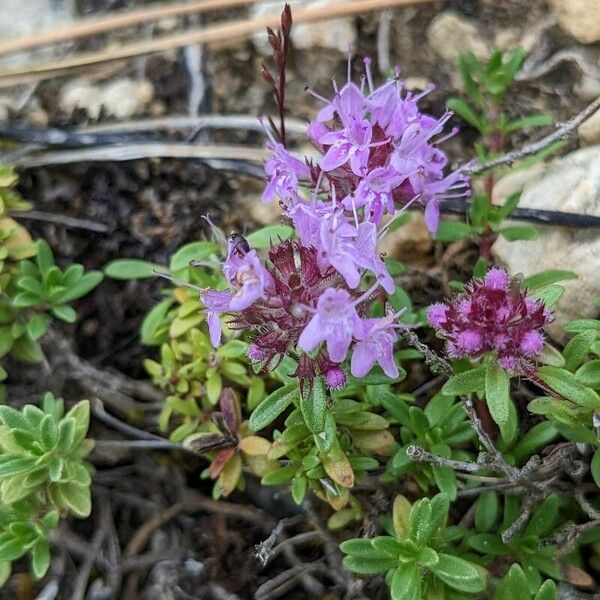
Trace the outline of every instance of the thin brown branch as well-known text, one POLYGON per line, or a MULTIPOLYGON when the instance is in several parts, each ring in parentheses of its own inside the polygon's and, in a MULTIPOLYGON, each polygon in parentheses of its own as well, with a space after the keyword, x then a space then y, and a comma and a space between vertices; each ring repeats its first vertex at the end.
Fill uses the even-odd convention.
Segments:
POLYGON ((600 109, 600 96, 581 112, 566 122, 558 125, 556 130, 550 134, 537 141, 510 152, 502 156, 490 160, 483 163, 474 162, 466 165, 459 170, 469 175, 477 175, 489 170, 505 165, 511 165, 518 160, 538 153, 555 143, 569 137, 575 133, 579 125, 589 118, 593 114, 600 109))
POLYGON ((70 25, 43 32, 0 41, 0 55, 8 54, 46 45, 84 38, 146 23, 157 20, 232 8, 254 3, 258 0, 197 0, 191 2, 156 4, 140 9, 118 12, 102 18, 96 18, 82 19, 70 25))
MULTIPOLYGON (((208 44, 242 38, 263 28, 277 26, 279 22, 279 15, 266 15, 250 19, 245 19, 223 22, 200 29, 165 36, 155 39, 136 42, 96 52, 83 52, 55 61, 30 63, 18 68, 4 70, 0 75, 0 87, 5 87, 52 78, 65 74, 74 69, 161 52, 196 44, 208 44)), ((428 4, 435 0, 354 0, 338 4, 319 6, 297 11, 294 16, 295 23, 307 23, 366 13, 384 8, 424 4, 428 4)))

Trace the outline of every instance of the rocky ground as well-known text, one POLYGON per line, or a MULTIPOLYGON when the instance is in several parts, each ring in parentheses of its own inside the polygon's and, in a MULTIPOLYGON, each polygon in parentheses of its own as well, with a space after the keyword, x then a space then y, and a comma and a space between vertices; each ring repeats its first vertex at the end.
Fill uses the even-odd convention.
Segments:
MULTIPOLYGON (((32 599, 49 580, 78 582, 83 569, 92 584, 87 599, 111 598, 111 589, 122 588, 122 598, 252 598, 273 598, 269 593, 254 595, 261 585, 295 564, 324 556, 333 542, 328 536, 296 553, 280 555, 263 569, 255 557, 254 546, 268 537, 278 517, 296 517, 287 501, 253 487, 235 497, 231 514, 197 495, 210 493, 193 466, 154 456, 103 455, 94 485, 96 507, 92 520, 65 526, 56 542, 57 558, 48 579, 37 588, 25 577, 15 577, 0 597, 32 599), (98 537, 122 568, 114 575, 91 552, 98 537), (163 524, 159 517, 174 506, 180 509, 163 524), (198 509, 191 518, 184 504, 196 502, 198 509)), ((527 52, 526 64, 507 106, 512 116, 543 111, 563 122, 600 94, 600 0, 450 0, 297 28, 289 71, 289 115, 304 120, 314 112, 315 102, 303 92, 305 84, 327 95, 333 77, 345 79, 347 48, 353 48, 353 71, 359 74, 361 55, 373 56, 382 76, 399 63, 408 88, 423 89, 432 81, 438 88, 424 100, 425 110, 441 115, 446 97, 461 93, 455 61, 464 49, 483 57, 495 46, 507 49, 522 45, 527 52)), ((77 261, 96 269, 115 257, 141 257, 164 264, 177 247, 204 234, 202 215, 209 213, 226 229, 248 230, 276 219, 276 211, 259 204, 260 179, 212 169, 198 161, 148 160, 22 168, 20 190, 41 212, 87 220, 103 226, 103 233, 37 220, 26 223, 36 235, 48 239, 61 262, 77 261)), ((262 36, 209 48, 173 51, 81 72, 77 78, 58 78, 14 89, 0 90, 0 126, 19 124, 38 127, 79 127, 182 114, 267 114, 274 109, 270 93, 260 77, 260 65, 269 53, 262 36)), ((63 330, 70 351, 91 363, 96 368, 143 379, 141 361, 146 352, 136 337, 142 315, 160 298, 160 282, 106 282, 78 305, 79 323, 63 330)), ((494 192, 499 200, 524 183, 523 206, 600 215, 600 116, 599 112, 579 128, 578 137, 561 151, 564 157, 499 181, 494 192)), ((536 245, 496 243, 495 254, 513 272, 560 268, 577 271, 581 278, 561 302, 568 317, 594 314, 594 306, 580 303, 581 296, 600 296, 600 237, 596 231, 546 227, 536 245)), ((404 284, 420 306, 443 294, 450 279, 467 277, 477 254, 469 244, 459 243, 446 247, 429 239, 417 215, 410 226, 399 231, 385 249, 409 265, 404 284)), ((134 6, 133 0, 40 0, 36 3, 4 0, 0 6, 0 38, 68 23, 78 17, 134 6)), ((29 400, 47 388, 73 399, 84 393, 75 373, 53 373, 40 378, 37 371, 20 368, 18 377, 9 381, 10 394, 29 400)), ((259 148, 263 136, 254 129, 197 131, 188 128, 154 134, 164 139, 235 143, 259 148)), ((322 597, 311 592, 343 589, 334 559, 329 575, 305 578, 282 598, 322 597)), ((453 160, 458 163, 473 157, 474 131, 460 123, 463 131, 447 145, 453 160)), ((259 2, 247 12, 257 14, 281 6, 278 2, 259 2)), ((102 38, 77 43, 77 49, 101 47, 102 38)), ((385 598, 381 586, 363 590, 369 598, 385 598)), ((173 30, 176 22, 159 23, 158 33, 173 30)), ((527 131, 510 141, 517 147, 532 133, 527 131)), ((225 12, 203 17, 206 23, 231 14, 225 12)), ((374 514, 379 510, 377 496, 369 499, 374 514)), ((76 597, 66 588, 60 598, 76 597)), ((236 18, 246 14, 245 9, 234 10, 236 18)))

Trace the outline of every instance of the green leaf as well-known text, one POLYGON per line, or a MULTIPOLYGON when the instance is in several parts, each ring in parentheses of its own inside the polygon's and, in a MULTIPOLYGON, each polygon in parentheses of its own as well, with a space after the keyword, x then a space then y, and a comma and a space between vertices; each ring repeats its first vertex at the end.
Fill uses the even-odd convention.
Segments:
POLYGON ((431 568, 435 575, 450 587, 460 591, 471 593, 477 593, 482 591, 485 587, 485 583, 484 579, 473 565, 465 560, 448 554, 439 553, 439 563, 431 568))
POLYGON ((62 453, 67 453, 71 451, 75 437, 76 423, 75 418, 67 417, 60 422, 58 427, 57 450, 62 453))
POLYGON ((33 574, 36 579, 41 579, 45 574, 50 564, 50 560, 51 558, 48 544, 45 539, 39 538, 31 549, 31 569, 33 574))
POLYGON ((219 251, 219 247, 216 243, 207 241, 195 241, 187 244, 178 249, 176 253, 172 255, 169 266, 171 271, 174 272, 190 267, 190 261, 205 261, 212 255, 219 251))
POLYGON ((152 277, 156 277, 155 270, 162 271, 166 268, 161 265, 138 259, 117 259, 108 263, 104 268, 104 273, 109 277, 120 280, 143 279, 152 277))
POLYGON ((11 534, 5 533, 0 535, 0 561, 12 561, 17 559, 23 555, 27 550, 20 538, 14 538, 11 534))
POLYGON ((493 491, 482 492, 477 500, 475 504, 475 510, 474 519, 476 531, 481 532, 490 532, 498 520, 500 507, 497 493, 493 491))
POLYGON ((441 466, 433 466, 431 467, 436 485, 441 493, 446 494, 451 501, 456 499, 457 492, 456 473, 449 467, 441 466))
POLYGON ((366 375, 360 378, 356 378, 353 376, 349 376, 349 384, 356 383, 364 385, 381 385, 393 383, 401 381, 406 378, 406 371, 402 368, 398 366, 399 372, 398 377, 395 379, 390 378, 382 371, 380 367, 376 366, 366 375))
POLYGON ((549 307, 555 304, 562 296, 564 292, 564 288, 559 285, 554 284, 539 288, 538 288, 529 295, 534 299, 543 301, 545 305, 549 307))
POLYGON ((571 333, 576 333, 590 329, 600 332, 600 320, 592 319, 581 319, 577 320, 570 321, 563 326, 564 331, 571 333))
POLYGON ((0 405, 0 421, 7 427, 11 429, 18 429, 29 430, 30 428, 30 424, 24 415, 19 411, 12 407, 5 405, 0 405))
MULTIPOLYGON (((30 457, 20 457, 15 455, 15 457, 0 464, 0 479, 2 479, 30 471, 34 468, 35 459, 30 457)), ((1 556, 0 560, 3 560, 1 556)))
POLYGON ((167 298, 154 306, 146 315, 142 323, 140 331, 141 340, 143 344, 151 344, 155 342, 155 337, 158 329, 163 322, 167 313, 173 304, 173 298, 167 298))
POLYGON ((559 501, 558 496, 553 494, 549 496, 536 508, 523 533, 523 537, 534 536, 540 538, 549 535, 554 528, 557 520, 559 501))
POLYGON ((498 425, 503 426, 508 422, 509 417, 510 395, 509 396, 510 380, 508 374, 495 363, 491 361, 486 368, 485 377, 485 394, 487 403, 491 416, 498 425))
POLYGON ((325 418, 327 403, 327 393, 324 381, 322 377, 316 377, 313 382, 309 393, 300 394, 300 408, 305 422, 309 430, 314 434, 322 432, 325 426, 325 418))
POLYGON ((417 563, 422 566, 426 568, 430 568, 435 565, 439 562, 439 557, 438 553, 429 547, 420 547, 417 557, 417 563))
POLYGON ((551 125, 553 122, 552 116, 545 114, 535 114, 533 115, 528 115, 509 122, 503 129, 505 133, 512 133, 527 128, 551 125))
POLYGON ((581 383, 576 376, 564 369, 550 366, 543 366, 537 371, 542 380, 555 391, 569 400, 585 408, 596 411, 600 411, 600 397, 595 391, 581 383))
POLYGON ((301 505, 305 497, 307 489, 307 479, 302 476, 298 476, 293 479, 291 490, 291 494, 294 501, 297 505, 301 505))
POLYGON ((75 428, 72 445, 72 448, 75 448, 81 444, 88 432, 90 417, 90 402, 87 400, 83 400, 74 405, 64 417, 64 421, 73 419, 75 423, 75 428))
POLYGON ((390 587, 390 591, 392 600, 421 600, 422 596, 421 587, 421 576, 417 567, 414 563, 408 563, 402 565, 394 570, 391 580, 390 587))
POLYGON ((472 227, 468 224, 461 221, 454 221, 445 220, 441 221, 435 234, 435 239, 447 243, 468 238, 474 233, 472 227))
POLYGON ((394 537, 390 536, 379 536, 372 539, 371 542, 372 547, 382 553, 384 557, 397 557, 402 551, 402 547, 400 543, 394 537))
POLYGON ((53 254, 51 249, 48 243, 45 240, 41 239, 36 242, 37 248, 36 262, 39 270, 43 276, 53 267, 55 263, 53 254))
POLYGON ((77 315, 75 311, 72 307, 68 306, 52 306, 51 309, 52 314, 57 318, 65 322, 69 323, 73 323, 76 321, 77 315))
POLYGON ((565 359, 565 368, 571 371, 575 369, 581 365, 590 351, 592 345, 596 340, 598 336, 598 332, 591 330, 586 330, 575 335, 566 345, 563 351, 563 355, 565 359))
POLYGON ((46 332, 51 320, 47 315, 38 314, 32 316, 27 323, 26 327, 28 335, 32 340, 36 341, 42 337, 46 332))
POLYGON ((41 439, 45 447, 49 450, 53 449, 57 441, 58 437, 58 429, 57 425, 55 421, 51 415, 45 415, 40 424, 41 439))
MULTIPOLYGON (((557 587, 555 582, 551 580, 546 580, 538 590, 534 596, 534 600, 558 600, 558 594, 557 587)), ((514 597, 510 600, 514 600, 514 597)))
POLYGON ((355 538, 344 541, 340 545, 340 550, 347 555, 363 558, 374 558, 372 559, 389 558, 386 552, 379 550, 372 544, 373 539, 359 538, 355 538))
POLYGON ((76 515, 83 518, 87 518, 91 512, 91 496, 89 487, 80 486, 73 483, 58 484, 57 491, 62 505, 69 509, 76 515))
POLYGON ((99 271, 91 271, 83 275, 76 284, 68 288, 66 292, 63 293, 57 301, 61 303, 69 303, 86 295, 100 283, 104 277, 103 273, 99 271))
POLYGON ((299 395, 299 392, 297 383, 291 383, 277 389, 264 399, 253 412, 250 417, 249 422, 250 429, 255 432, 261 430, 271 423, 285 411, 299 395))
POLYGON ((443 394, 453 396, 465 395, 485 389, 486 373, 486 368, 482 366, 452 376, 444 385, 441 390, 443 394))
POLYGON ((539 235, 539 230, 532 226, 509 226, 498 230, 498 233, 508 241, 510 242, 515 241, 533 241, 538 239, 539 235))
POLYGON ((477 115, 473 108, 463 100, 456 98, 451 98, 446 101, 447 108, 458 115, 465 121, 476 129, 481 132, 483 130, 483 126, 481 116, 477 115))
POLYGON ((600 388, 600 360, 592 360, 582 365, 575 373, 576 378, 584 385, 595 389, 600 388))
POLYGON ((549 421, 542 421, 534 426, 526 432, 516 445, 511 449, 510 453, 518 463, 533 454, 542 450, 558 437, 559 434, 554 424, 549 421))
POLYGON ((423 545, 428 543, 435 530, 435 524, 433 519, 431 502, 429 498, 422 498, 413 504, 409 516, 410 538, 418 544, 423 545))
POLYGON ((600 487, 600 448, 595 451, 595 452, 590 465, 591 474, 597 486, 600 487))
POLYGON ((293 233, 293 228, 287 225, 271 225, 262 228, 248 235, 246 239, 251 248, 260 249, 268 249, 272 241, 276 245, 280 239, 283 240, 289 239, 293 233))
POLYGON ((529 600, 530 596, 530 587, 526 576, 521 566, 517 564, 513 564, 505 577, 500 582, 493 600, 529 600))
POLYGON ((396 566, 398 561, 395 559, 368 558, 353 556, 344 556, 343 563, 344 568, 352 572, 363 575, 375 575, 386 571, 396 566))
POLYGON ((297 465, 293 464, 289 464, 287 465, 270 471, 263 476, 261 480, 261 485, 281 485, 290 481, 294 478, 298 469, 297 465))
POLYGON ((39 296, 30 292, 19 292, 13 299, 12 303, 14 307, 21 308, 26 308, 30 307, 35 306, 42 303, 43 299, 39 296))

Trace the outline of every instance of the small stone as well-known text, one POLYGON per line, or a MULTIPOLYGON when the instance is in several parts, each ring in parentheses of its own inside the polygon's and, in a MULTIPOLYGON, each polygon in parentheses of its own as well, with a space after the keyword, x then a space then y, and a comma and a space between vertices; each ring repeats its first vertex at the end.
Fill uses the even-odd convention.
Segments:
MULTIPOLYGON (((355 46, 357 35, 354 19, 346 17, 337 19, 327 20, 304 24, 299 23, 293 26, 291 35, 295 48, 305 50, 317 47, 336 50, 346 55, 355 46)), ((282 3, 278 0, 264 0, 255 4, 251 9, 251 16, 256 18, 274 14, 279 15, 282 9, 282 3)), ((324 6, 344 4, 344 0, 299 0, 293 6, 294 10, 324 6)), ((263 54, 271 55, 272 50, 263 31, 253 36, 252 40, 256 48, 263 54)))
POLYGON ((433 242, 431 236, 426 227, 423 215, 421 213, 413 212, 409 221, 397 230, 387 233, 378 245, 378 252, 385 253, 386 257, 408 262, 425 265, 433 247, 433 242))
POLYGON ((580 42, 585 44, 589 44, 600 41, 600 0, 550 0, 550 5, 557 18, 561 28, 580 42))
MULTIPOLYGON (((10 38, 24 37, 34 34, 39 34, 45 31, 67 25, 72 22, 76 13, 74 0, 37 0, 29 2, 21 0, 0 0, 0 39, 4 41, 10 38)), ((2 58, 0 62, 3 66, 8 65, 15 67, 29 62, 33 58, 47 57, 56 53, 55 48, 44 47, 33 50, 24 51, 2 58)))
POLYGON ((588 101, 592 101, 600 96, 600 78, 592 77, 587 75, 583 75, 580 80, 575 86, 574 91, 581 99, 588 101))
POLYGON ((153 97, 154 91, 153 85, 148 80, 136 80, 128 78, 122 78, 111 82, 103 89, 100 100, 107 113, 114 116, 119 119, 124 119, 129 118, 144 111, 145 107, 149 104, 153 97))
POLYGON ((467 51, 472 51, 478 58, 485 59, 489 54, 489 48, 487 44, 479 34, 475 24, 452 11, 447 11, 441 13, 434 18, 427 31, 427 36, 430 46, 445 60, 452 63, 456 63, 461 53, 467 51))
MULTIPOLYGON (((599 311, 594 301, 600 294, 600 271, 597 266, 600 253, 600 237, 595 229, 579 229, 556 226, 538 226, 540 234, 535 242, 520 241, 508 242, 500 237, 493 246, 493 252, 499 262, 504 263, 511 274, 522 273, 526 276, 552 269, 570 270, 578 274, 579 279, 560 282, 565 288, 565 294, 553 309, 557 312, 556 321, 547 328, 549 333, 556 341, 564 342, 566 337, 560 328, 565 322, 572 319, 596 317, 599 311)), ((600 216, 600 144, 568 154, 545 165, 535 165, 530 176, 516 172, 500 180, 495 188, 509 193, 516 187, 515 176, 519 176, 524 183, 520 206, 530 208, 560 211, 600 216)), ((501 201, 499 194, 495 194, 495 199, 501 201)))
POLYGON ((83 80, 74 80, 63 86, 60 91, 58 104, 60 109, 68 115, 72 114, 77 109, 85 110, 90 119, 95 120, 99 117, 101 108, 100 92, 100 88, 83 80))
POLYGON ((579 126, 578 131, 579 138, 584 145, 591 145, 600 142, 600 109, 579 126))

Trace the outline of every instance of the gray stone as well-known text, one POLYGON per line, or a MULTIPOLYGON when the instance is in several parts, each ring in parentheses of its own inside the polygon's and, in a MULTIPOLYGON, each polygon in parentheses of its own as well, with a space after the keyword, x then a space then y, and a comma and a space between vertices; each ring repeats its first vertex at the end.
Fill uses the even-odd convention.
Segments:
POLYGON ((151 83, 145 80, 138 80, 127 78, 120 78, 101 86, 92 84, 84 80, 76 80, 68 83, 60 90, 59 106, 65 113, 70 114, 76 109, 84 109, 90 119, 94 120, 98 118, 103 107, 106 114, 122 119, 126 119, 142 112, 152 100, 154 91, 151 83))
POLYGON ((436 16, 431 23, 427 31, 427 37, 430 45, 442 58, 451 63, 456 63, 461 52, 471 51, 478 57, 483 59, 489 55, 489 49, 488 45, 479 34, 478 30, 475 24, 452 11, 445 11, 436 16))
MULTIPOLYGON (((74 0, 0 0, 0 39, 4 40, 38 33, 70 23, 74 17, 74 0)), ((48 47, 10 55, 0 59, 0 65, 14 67, 29 62, 32 58, 53 53, 54 49, 48 47)))
POLYGON ((588 44, 600 41, 600 0, 550 0, 549 4, 555 14, 562 29, 582 43, 588 44))
MULTIPOLYGON (((535 241, 508 242, 501 238, 494 244, 493 251, 496 258, 513 274, 522 273, 526 276, 550 269, 563 269, 578 273, 579 279, 564 282, 565 294, 555 307, 557 319, 548 329, 551 336, 558 341, 565 341, 559 327, 570 319, 595 317, 600 312, 594 300, 600 295, 600 236, 597 229, 576 229, 553 226, 540 226, 540 237, 535 241)), ((545 165, 535 165, 529 172, 517 171, 498 181, 493 200, 498 201, 516 189, 523 188, 520 206, 532 208, 570 212, 600 216, 600 144, 568 154, 545 165)))
POLYGON ((578 132, 579 138, 583 144, 588 145, 600 143, 600 109, 578 127, 578 132))
MULTIPOLYGON (((357 33, 353 18, 344 17, 337 19, 326 20, 303 24, 299 23, 294 25, 292 29, 292 39, 295 47, 299 49, 308 49, 317 47, 336 50, 346 55, 356 45, 357 33)), ((264 0, 252 6, 251 14, 254 18, 274 14, 278 16, 281 12, 283 4, 280 0, 264 0)), ((295 11, 307 8, 339 4, 344 4, 345 0, 299 0, 291 6, 295 11)), ((269 55, 272 51, 263 31, 252 36, 253 42, 255 46, 261 53, 269 55)))

